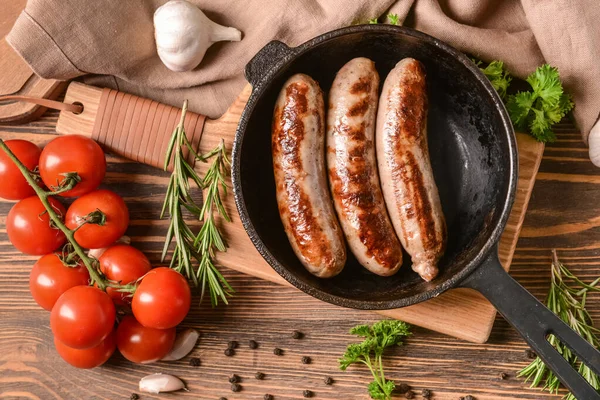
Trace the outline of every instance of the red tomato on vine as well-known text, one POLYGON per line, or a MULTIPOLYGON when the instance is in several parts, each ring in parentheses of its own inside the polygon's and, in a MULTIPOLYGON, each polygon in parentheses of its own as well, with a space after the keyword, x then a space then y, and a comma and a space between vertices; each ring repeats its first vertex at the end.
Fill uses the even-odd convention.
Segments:
MULTIPOLYGON (((66 238, 62 231, 51 226, 49 216, 41 200, 36 196, 32 196, 20 201, 12 207, 7 216, 6 223, 7 234, 12 244, 21 252, 32 255, 44 255, 52 252, 56 250, 66 242, 66 238)), ((48 198, 49 204, 59 216, 65 216, 65 208, 59 201, 53 198, 48 198)))
MULTIPOLYGON (((18 168, 5 152, 0 149, 0 182, 3 182, 0 186, 0 197, 10 200, 20 200, 35 195, 35 191, 27 182, 18 168)), ((19 160, 32 172, 38 166, 41 150, 36 144, 23 140, 6 140, 4 143, 19 160)))
POLYGON ((80 262, 77 266, 73 267, 65 266, 56 254, 47 254, 39 259, 34 265, 30 273, 29 287, 33 298, 44 309, 51 311, 58 298, 67 290, 75 286, 88 285, 90 278, 89 274, 85 266, 80 262))
POLYGON ((98 144, 93 140, 87 137, 79 135, 68 135, 58 137, 47 144, 41 152, 39 163, 39 170, 41 178, 46 186, 51 189, 60 187, 67 174, 77 173, 79 181, 74 188, 59 194, 66 197, 74 197, 83 195, 97 188, 103 180, 106 170, 106 162, 104 153, 98 144))

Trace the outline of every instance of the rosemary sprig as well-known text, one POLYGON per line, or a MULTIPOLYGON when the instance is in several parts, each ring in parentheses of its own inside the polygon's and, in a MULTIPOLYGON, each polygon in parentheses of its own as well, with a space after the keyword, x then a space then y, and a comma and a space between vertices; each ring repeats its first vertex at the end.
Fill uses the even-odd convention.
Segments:
MULTIPOLYGON (((600 277, 588 285, 582 281, 559 261, 555 250, 552 250, 553 260, 551 266, 551 286, 547 298, 547 307, 556 314, 575 331, 595 347, 600 349, 600 342, 597 336, 600 330, 594 327, 592 319, 585 307, 586 298, 589 291, 600 292, 600 287, 596 287, 600 281, 600 277)), ((533 362, 519 372, 517 376, 524 377, 526 382, 531 380, 531 387, 537 387, 542 386, 542 390, 547 390, 552 393, 557 393, 560 387, 560 382, 554 373, 548 369, 538 356, 533 362)), ((550 335, 548 340, 564 358, 577 368, 579 372, 596 390, 600 391, 600 381, 597 375, 584 364, 563 344, 554 335, 550 335)), ((569 392, 563 400, 578 400, 569 392)))
POLYGON ((215 265, 215 256, 217 251, 226 252, 227 245, 219 229, 215 213, 227 221, 231 220, 224 207, 221 196, 225 196, 227 192, 226 179, 230 164, 223 139, 215 149, 203 155, 197 153, 187 138, 184 128, 185 115, 187 111, 187 100, 185 100, 180 121, 174 131, 167 150, 164 167, 165 171, 173 158, 173 168, 161 213, 161 219, 168 212, 170 216, 170 221, 161 258, 163 262, 167 256, 171 241, 176 242, 171 256, 170 267, 185 275, 196 287, 200 287, 202 300, 208 285, 212 305, 216 306, 220 298, 227 305, 227 297, 234 291, 215 265), (202 162, 212 162, 205 176, 201 178, 186 159, 185 150, 193 155, 194 160, 202 162), (203 224, 200 230, 196 235, 186 221, 183 214, 184 208, 203 224), (206 189, 202 206, 197 203, 191 192, 193 188, 206 189), (193 259, 198 263, 197 267, 192 266, 193 259))

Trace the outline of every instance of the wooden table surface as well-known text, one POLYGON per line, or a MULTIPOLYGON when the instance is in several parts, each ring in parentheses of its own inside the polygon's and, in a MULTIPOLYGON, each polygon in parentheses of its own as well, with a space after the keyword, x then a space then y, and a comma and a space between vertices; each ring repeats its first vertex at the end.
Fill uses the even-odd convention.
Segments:
MULTIPOLYGON (((315 399, 368 399, 365 388, 371 377, 366 369, 352 366, 347 372, 339 372, 336 361, 352 338, 347 332, 354 325, 375 322, 379 317, 372 312, 344 309, 323 303, 289 287, 284 287, 228 270, 223 272, 236 291, 229 305, 211 309, 210 304, 195 305, 183 325, 196 327, 203 334, 192 356, 201 357, 201 367, 189 367, 189 357, 177 362, 137 366, 116 355, 105 366, 92 370, 77 370, 63 362, 53 348, 48 313, 38 307, 29 294, 28 285, 29 270, 37 258, 22 255, 10 245, 5 232, 5 217, 13 203, 0 201, 0 399, 127 399, 137 388, 137 381, 146 374, 160 372, 176 374, 188 383, 190 391, 161 396, 143 395, 142 399, 183 397, 205 399, 262 399, 267 392, 277 399, 301 399, 303 389, 313 390, 315 399), (227 377, 233 373, 242 377, 242 392, 231 393, 227 377), (223 353, 229 340, 237 340, 241 344, 234 357, 225 357, 223 353), (304 332, 305 338, 297 341, 290 337, 294 329, 304 332), (247 343, 252 338, 261 344, 257 350, 249 349, 247 343), (257 371, 265 373, 266 379, 260 382, 253 377, 257 371), (336 382, 327 387, 322 380, 330 375, 336 382), (308 366, 301 363, 302 356, 310 356, 313 361, 308 366), (284 356, 273 355, 273 347, 283 348, 284 356)), ((547 146, 511 270, 512 275, 539 298, 543 298, 549 286, 550 248, 557 248, 561 259, 583 278, 591 280, 600 273, 600 171, 589 162, 586 148, 572 125, 561 125, 556 143, 547 146)), ((419 394, 422 388, 432 389, 435 399, 457 399, 470 393, 477 399, 535 399, 560 397, 530 389, 514 373, 529 362, 526 355, 527 345, 502 318, 498 317, 488 343, 481 346, 417 328, 405 346, 391 350, 385 358, 387 377, 411 385, 419 394), (498 379, 501 372, 508 374, 508 380, 498 379)), ((167 177, 162 171, 110 156, 105 185, 125 198, 131 213, 130 235, 135 246, 143 250, 156 263, 168 222, 158 220, 167 177)), ((54 135, 57 113, 49 111, 38 121, 22 126, 0 126, 0 135, 3 139, 19 137, 45 143, 54 135)), ((592 316, 600 318, 600 299, 594 294, 587 300, 592 316)))

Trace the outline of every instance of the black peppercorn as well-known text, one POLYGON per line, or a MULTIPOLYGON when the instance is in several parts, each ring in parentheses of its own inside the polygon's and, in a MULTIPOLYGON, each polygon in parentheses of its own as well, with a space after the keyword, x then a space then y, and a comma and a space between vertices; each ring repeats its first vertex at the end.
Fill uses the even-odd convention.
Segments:
POLYGON ((225 355, 229 357, 233 356, 235 353, 235 351, 233 349, 229 348, 227 348, 224 352, 225 355))
POLYGON ((229 377, 229 382, 232 383, 238 383, 240 381, 240 377, 238 375, 234 374, 229 377))
POLYGON ((229 341, 228 344, 228 348, 231 349, 236 349, 238 346, 238 342, 236 341, 229 341))
POLYGON ((265 400, 273 400, 273 396, 269 394, 265 394, 263 398, 265 400))
POLYGON ((401 383, 397 388, 398 393, 403 394, 407 393, 411 388, 411 386, 407 384, 403 383, 401 383))
POLYGON ((505 373, 503 372, 499 374, 499 378, 500 380, 504 380, 508 378, 508 375, 505 373))
POLYGON ((231 391, 234 392, 238 392, 242 389, 241 385, 237 384, 238 383, 233 383, 231 386, 231 391))
POLYGON ((256 371, 255 378, 259 380, 263 380, 265 376, 265 374, 261 372, 257 372, 256 371))
POLYGON ((220 397, 219 400, 226 400, 228 399, 224 397, 220 397))
POLYGON ((295 330, 292 333, 292 337, 295 339, 302 339, 304 335, 302 332, 295 330))
POLYGON ((334 381, 331 377, 327 377, 325 378, 324 379, 324 383, 327 385, 332 385, 334 381))
POLYGON ((201 361, 200 358, 194 357, 189 360, 189 365, 195 367, 197 367, 201 365, 201 361))
POLYGON ((250 340, 249 343, 249 348, 252 349, 257 349, 258 347, 258 343, 256 341, 252 340, 250 340))
POLYGON ((283 350, 279 348, 275 348, 273 351, 274 354, 278 356, 284 355, 283 354, 283 350))
POLYGON ((422 393, 423 398, 428 399, 430 399, 432 395, 432 394, 431 390, 427 389, 422 389, 421 395, 422 393))
POLYGON ((464 400, 476 400, 476 398, 474 396, 468 395, 464 397, 464 400))
POLYGON ((313 396, 313 392, 309 390, 304 390, 303 393, 303 397, 307 398, 311 398, 313 396))
POLYGON ((537 357, 536 353, 532 350, 531 349, 527 349, 525 352, 527 357, 530 359, 533 359, 537 357))
POLYGON ((137 400, 139 399, 139 395, 135 393, 132 393, 130 396, 130 400, 137 400))
POLYGON ((408 390, 405 395, 406 399, 413 399, 415 395, 413 391, 412 390, 408 390))
POLYGON ((311 358, 307 356, 303 356, 301 360, 303 364, 310 364, 312 360, 311 359, 311 358))

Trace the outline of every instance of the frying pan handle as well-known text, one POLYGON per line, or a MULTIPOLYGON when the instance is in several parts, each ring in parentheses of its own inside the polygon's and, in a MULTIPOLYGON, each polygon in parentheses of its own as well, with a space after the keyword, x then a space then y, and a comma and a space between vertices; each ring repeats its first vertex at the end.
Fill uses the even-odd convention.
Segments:
POLYGON ((260 83, 262 77, 266 75, 268 71, 294 54, 294 50, 282 42, 280 41, 274 40, 265 45, 248 63, 245 68, 245 77, 252 86, 255 87, 260 83))
POLYGON ((546 339, 549 334, 553 334, 560 339, 562 343, 571 349, 577 356, 581 360, 597 374, 600 375, 600 352, 570 328, 559 318, 510 276, 502 267, 495 250, 479 268, 462 282, 461 286, 475 289, 484 295, 504 317, 523 337, 545 363, 556 375, 559 379, 573 394, 577 399, 596 400, 600 399, 600 395, 587 382, 563 357, 546 339))

